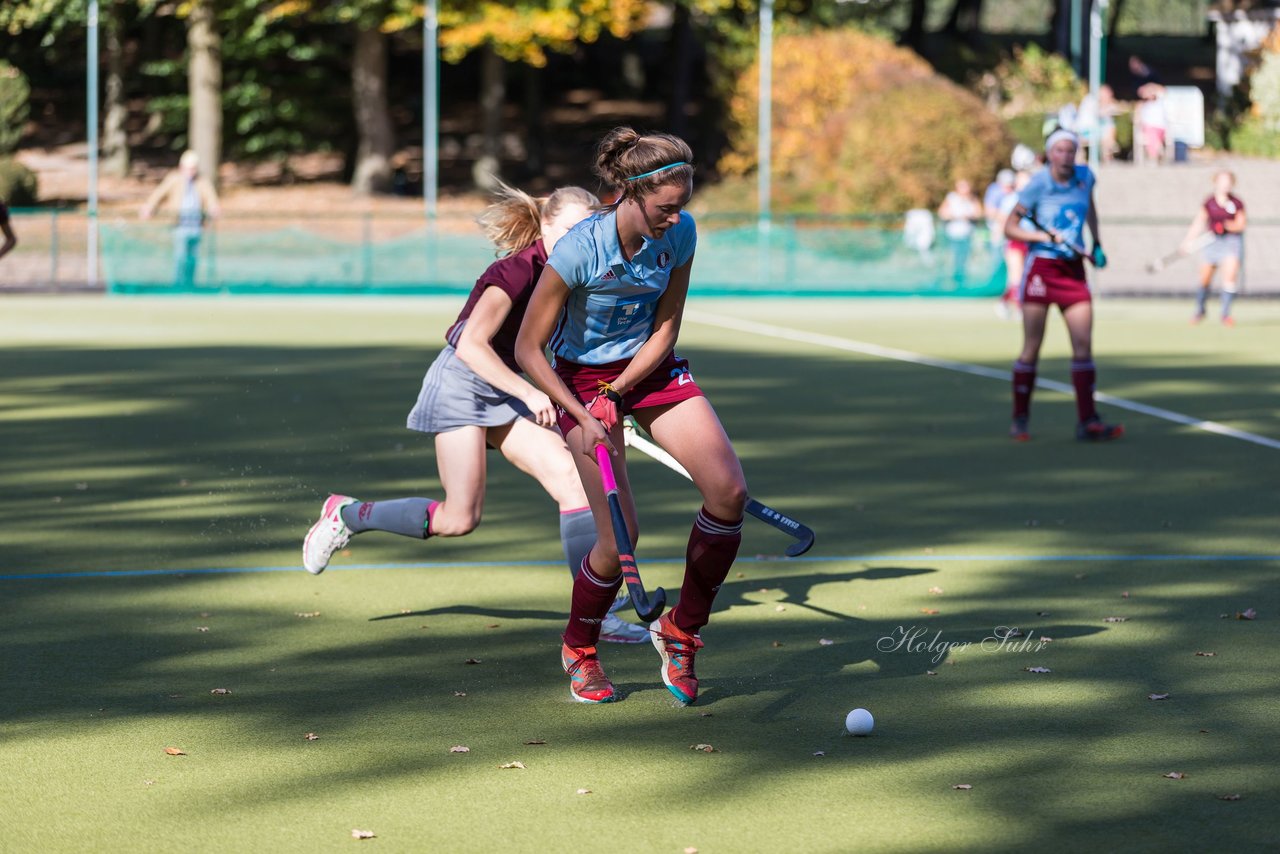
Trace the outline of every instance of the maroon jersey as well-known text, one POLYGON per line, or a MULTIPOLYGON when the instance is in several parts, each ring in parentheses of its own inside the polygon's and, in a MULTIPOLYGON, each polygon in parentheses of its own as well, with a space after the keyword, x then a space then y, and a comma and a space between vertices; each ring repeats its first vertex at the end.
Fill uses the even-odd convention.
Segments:
POLYGON ((1220 206, 1215 197, 1211 196, 1205 202, 1204 209, 1208 217, 1208 225, 1211 230, 1217 230, 1213 227, 1220 223, 1224 224, 1234 219, 1237 213, 1244 210, 1244 205, 1242 201, 1233 195, 1228 195, 1226 203, 1220 206))
POLYGON ((526 249, 506 256, 491 264, 478 279, 455 323, 446 332, 446 339, 453 347, 457 346, 467 321, 486 288, 497 287, 507 294, 512 302, 512 308, 490 343, 495 352, 510 369, 520 372, 514 353, 516 338, 531 295, 548 257, 540 239, 526 249))

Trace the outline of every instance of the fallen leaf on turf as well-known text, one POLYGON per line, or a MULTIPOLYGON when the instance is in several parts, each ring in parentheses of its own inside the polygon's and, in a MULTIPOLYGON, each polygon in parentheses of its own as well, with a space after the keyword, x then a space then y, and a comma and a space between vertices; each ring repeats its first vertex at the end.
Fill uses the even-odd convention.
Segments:
POLYGON ((143 783, 146 786, 150 786, 154 785, 155 780, 151 780, 147 779, 149 780, 144 780, 143 783))
POLYGON ((780 612, 785 611, 786 607, 781 604, 779 604, 775 606, 775 611, 780 612))
POLYGON ((1045 617, 1050 615, 1050 612, 1046 611, 1039 611, 1038 613, 1037 611, 1037 616, 1041 617, 1045 617))
POLYGON ((754 592, 759 593, 766 593, 770 592, 770 588, 764 587, 763 587, 754 592))
POLYGON ((1239 620, 1255 620, 1257 615, 1255 609, 1249 608, 1241 612, 1236 612, 1235 618, 1239 620))
POLYGON ((690 745, 690 749, 693 750, 708 753, 715 752, 715 749, 712 745, 703 743, 692 745, 690 745))
POLYGON ((1116 616, 1111 616, 1104 618, 1103 622, 1110 623, 1121 623, 1127 621, 1128 617, 1116 616))
POLYGON ((933 586, 928 589, 928 593, 935 595, 939 595, 943 593, 943 588, 937 586, 933 586))
POLYGON ((403 608, 399 610, 402 615, 408 615, 413 613, 412 609, 403 608))
POLYGON ((304 739, 308 741, 314 741, 319 739, 319 736, 313 732, 309 732, 304 735, 304 739))
POLYGON ((745 573, 739 572, 737 573, 736 574, 736 578, 737 578, 741 579, 746 577, 745 573))
POLYGON ((951 787, 955 790, 969 790, 973 788, 971 784, 956 784, 951 787))
POLYGON ((368 839, 375 838, 376 834, 372 831, 368 830, 353 829, 351 832, 352 837, 356 839, 368 839))
POLYGON ((346 557, 350 557, 353 552, 349 549, 343 549, 340 553, 341 556, 346 557))
POLYGON ((164 752, 169 755, 175 756, 182 755, 187 755, 186 752, 176 747, 165 747, 164 752))
POLYGON ((820 646, 830 646, 834 644, 833 640, 826 638, 820 638, 818 642, 820 646))
POLYGON ((592 790, 585 788, 579 788, 576 793, 579 795, 584 795, 591 794, 592 790))
POLYGON ((779 641, 773 641, 771 645, 775 648, 783 647, 783 643, 779 641))
POLYGON ((698 849, 695 847, 689 846, 691 847, 687 847, 683 850, 683 854, 698 854, 698 849))
POLYGON ((1170 697, 1170 693, 1153 693, 1148 695, 1148 699, 1154 701, 1165 700, 1170 697))
POLYGON ((469 753, 470 749, 468 746, 457 745, 450 748, 450 753, 469 753))
POLYGON ((227 695, 231 694, 230 689, 224 688, 215 688, 210 691, 211 694, 216 695, 227 695))
POLYGON ((1175 780, 1179 780, 1183 779, 1189 775, 1183 772, 1172 771, 1167 773, 1161 776, 1166 778, 1175 780))
POLYGON ((1212 657, 1216 656, 1216 652, 1197 651, 1194 656, 1205 657, 1212 657))
POLYGON ((1199 733, 1204 734, 1209 734, 1211 730, 1205 729, 1201 729, 1200 728, 1199 733))
POLYGON ((500 624, 494 623, 496 624, 489 624, 484 627, 487 629, 495 629, 500 627, 500 624))
POLYGON ((464 661, 464 664, 469 665, 476 665, 482 663, 482 660, 474 658, 469 658, 464 661))
POLYGON ((519 769, 523 770, 527 768, 522 761, 513 761, 508 763, 500 764, 498 769, 519 769))
POLYGON ((1242 795, 1236 793, 1231 794, 1226 794, 1216 795, 1217 799, 1225 801, 1237 801, 1242 799, 1242 795))
POLYGON ((700 718, 701 717, 709 717, 713 716, 713 713, 709 711, 704 711, 699 713, 700 718))
POLYGON ((456 697, 466 697, 467 693, 463 691, 454 691, 453 694, 456 697))
POLYGON ((316 617, 320 616, 321 612, 317 611, 312 612, 295 612, 295 617, 307 619, 316 617))
POLYGON ((1012 627, 1003 635, 1003 639, 1024 637, 1025 633, 1017 627, 1012 627))
POLYGON ((532 739, 524 742, 525 745, 546 745, 547 743, 544 739, 532 739))
POLYGON ((202 633, 210 631, 210 628, 207 626, 197 626, 196 628, 197 632, 201 632, 202 633))
POLYGON ((926 676, 936 676, 938 672, 926 670, 925 673, 926 676))
POLYGON ((1130 595, 1128 591, 1124 591, 1121 595, 1121 598, 1126 599, 1130 598, 1130 595))
POLYGON ((823 757, 825 756, 825 752, 823 751, 815 751, 812 755, 815 757, 823 757))
POLYGON ((1049 668, 1036 666, 1038 667, 1028 667, 1024 668, 1027 672, 1034 673, 1048 673, 1052 672, 1049 668))
POLYGON ((939 609, 924 608, 920 608, 921 613, 928 615, 936 615, 940 613, 939 609))
POLYGON ((1054 642, 1054 639, 1050 637, 1046 637, 1042 636, 1040 641, 1043 643, 1050 643, 1054 642))

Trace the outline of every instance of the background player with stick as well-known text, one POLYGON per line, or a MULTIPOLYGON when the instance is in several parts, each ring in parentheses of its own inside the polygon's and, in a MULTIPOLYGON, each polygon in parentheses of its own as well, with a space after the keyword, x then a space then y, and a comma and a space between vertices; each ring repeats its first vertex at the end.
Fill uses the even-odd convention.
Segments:
POLYGON ((572 698, 597 704, 617 699, 596 652, 598 625, 621 581, 619 555, 595 447, 603 444, 614 454, 617 494, 634 544, 638 529, 625 458, 620 416, 628 412, 689 471, 704 500, 689 537, 685 572, 678 605, 651 625, 652 639, 662 660, 661 677, 673 695, 683 703, 694 703, 699 689, 693 661, 715 597, 737 554, 747 490, 740 463, 716 414, 688 371, 688 363, 674 354, 688 289, 697 233, 693 218, 682 210, 692 194, 692 152, 684 141, 666 134, 640 134, 629 128, 617 128, 606 135, 597 148, 595 171, 606 184, 621 191, 616 202, 571 230, 553 252, 531 299, 516 345, 516 357, 529 376, 561 407, 560 424, 576 460, 601 535, 575 580, 570 619, 563 637, 562 666, 569 675, 572 698), (554 367, 542 355, 548 341, 554 354, 554 367))
POLYGON ((1243 235, 1247 222, 1244 203, 1232 193, 1236 178, 1232 172, 1224 170, 1215 174, 1213 180, 1213 194, 1204 202, 1190 226, 1179 249, 1187 255, 1194 252, 1199 236, 1212 235, 1202 247, 1202 262, 1200 268, 1200 288, 1192 320, 1192 324, 1201 322, 1206 314, 1208 297, 1215 270, 1220 268, 1222 273, 1221 321, 1225 325, 1234 325, 1231 308, 1238 289, 1244 250, 1243 235))
MULTIPOLYGON (((330 495, 303 543, 304 567, 314 575, 323 571, 335 551, 344 546, 353 534, 377 529, 416 538, 464 536, 479 525, 485 492, 487 447, 497 448, 516 467, 534 477, 559 505, 561 540, 572 574, 596 538, 594 520, 565 442, 555 429, 555 408, 547 396, 519 375, 513 352, 517 332, 535 282, 556 242, 599 201, 582 188, 566 187, 541 200, 505 186, 481 218, 481 225, 503 256, 480 276, 458 319, 446 333, 447 344, 426 373, 417 403, 407 418, 409 428, 433 434, 444 500, 411 497, 366 503, 345 495, 330 495)), ((604 640, 633 643, 648 640, 647 630, 609 613, 602 615, 604 640)))
POLYGON ((1123 435, 1123 426, 1103 423, 1094 403, 1096 368, 1092 359, 1092 299, 1084 269, 1083 231, 1087 224, 1095 245, 1087 254, 1097 267, 1105 266, 1106 258, 1102 251, 1093 192, 1095 178, 1089 167, 1074 164, 1079 142, 1074 132, 1058 129, 1046 139, 1047 163, 1018 194, 1019 201, 1004 224, 1006 237, 1029 243, 1028 263, 1021 286, 1024 339, 1022 349, 1013 369, 1013 420, 1009 435, 1016 441, 1028 441, 1030 404, 1049 307, 1056 304, 1063 314, 1072 347, 1071 377, 1076 397, 1078 420, 1076 435, 1082 441, 1110 440, 1123 435), (1035 229, 1023 228, 1022 219, 1029 219, 1035 229))

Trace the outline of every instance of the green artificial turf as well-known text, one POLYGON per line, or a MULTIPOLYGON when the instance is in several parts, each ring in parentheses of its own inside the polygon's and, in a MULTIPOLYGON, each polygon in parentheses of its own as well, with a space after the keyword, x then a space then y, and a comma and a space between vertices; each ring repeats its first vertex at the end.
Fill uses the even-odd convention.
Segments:
MULTIPOLYGON (((698 661, 704 692, 696 707, 677 708, 659 681, 653 648, 606 646, 601 654, 625 701, 595 708, 571 704, 556 653, 569 593, 550 498, 492 454, 491 490, 480 530, 451 542, 362 535, 316 579, 298 569, 300 541, 329 490, 370 498, 439 494, 431 442, 401 426, 457 300, 5 298, 0 315, 0 505, 5 525, 0 560, 0 851, 255 850, 759 852, 1274 849, 1279 842, 1280 697, 1276 519, 1280 450, 1107 406, 1129 434, 1103 447, 1076 444, 1071 398, 1038 390, 1028 445, 1008 443, 1008 382, 720 326, 727 316, 1004 370, 1018 351, 1018 326, 996 320, 987 302, 693 300, 680 344, 739 449, 754 495, 815 528, 819 542, 802 561, 779 560, 787 538, 749 518, 740 560, 722 591, 698 661), (844 714, 861 705, 877 716, 870 738, 843 735, 844 714), (994 642, 998 627, 1018 627, 1024 637, 994 642)), ((1241 301, 1238 328, 1187 327, 1188 304, 1101 301, 1095 342, 1102 392, 1280 440, 1280 379, 1274 345, 1280 304, 1241 301)), ((644 530, 637 554, 648 585, 675 588, 696 494, 679 476, 633 454, 630 466, 644 530)), ((1040 376, 1067 382, 1069 353, 1055 317, 1040 376)))

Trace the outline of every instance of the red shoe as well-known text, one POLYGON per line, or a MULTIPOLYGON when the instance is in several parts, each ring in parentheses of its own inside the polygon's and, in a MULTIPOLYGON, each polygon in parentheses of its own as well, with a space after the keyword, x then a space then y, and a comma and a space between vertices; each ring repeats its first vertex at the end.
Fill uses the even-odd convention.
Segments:
POLYGON ((1028 419, 1025 417, 1018 417, 1013 419, 1010 429, 1009 435, 1011 440, 1019 442, 1026 442, 1031 440, 1028 425, 1028 419))
POLYGON ((704 645, 698 635, 689 635, 677 627, 671 620, 669 611, 650 625, 651 639, 662 660, 661 675, 664 683, 675 698, 685 705, 694 704, 698 693, 698 682, 694 668, 695 652, 704 645))
POLYGON ((1233 327, 1236 325, 1233 317, 1229 316, 1224 316, 1221 321, 1223 326, 1229 327, 1233 327))
POLYGON ((1124 433, 1123 425, 1109 425, 1103 422, 1099 416, 1095 415, 1077 425, 1077 439, 1081 441, 1087 441, 1091 442, 1112 440, 1120 438, 1124 433))
POLYGON ((571 678, 570 690, 571 698, 578 702, 594 704, 611 702, 616 699, 613 685, 605 674, 598 658, 596 647, 576 648, 564 644, 562 648, 562 667, 571 678))

